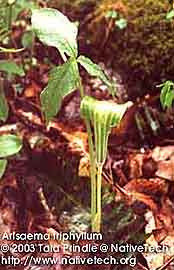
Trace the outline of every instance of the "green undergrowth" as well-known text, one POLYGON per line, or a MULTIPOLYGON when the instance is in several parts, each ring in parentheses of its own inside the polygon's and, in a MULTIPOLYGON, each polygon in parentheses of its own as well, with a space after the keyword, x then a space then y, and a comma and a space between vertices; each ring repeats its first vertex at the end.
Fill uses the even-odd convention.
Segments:
MULTIPOLYGON (((136 95, 142 95, 144 91, 152 89, 155 84, 162 81, 162 80, 172 78, 174 74, 174 46, 173 48, 174 40, 174 19, 168 20, 166 18, 166 13, 169 11, 170 7, 167 1, 159 0, 160 1, 144 0, 123 0, 126 10, 126 17, 128 21, 127 27, 123 29, 113 28, 111 33, 104 47, 104 51, 108 58, 112 55, 111 64, 115 69, 123 69, 125 74, 134 85, 140 85, 134 90, 136 95)), ((92 40, 95 35, 99 36, 93 40, 101 40, 102 30, 104 26, 102 19, 99 23, 94 23, 89 33, 92 35, 92 40)), ((103 2, 109 2, 105 0, 103 2)))

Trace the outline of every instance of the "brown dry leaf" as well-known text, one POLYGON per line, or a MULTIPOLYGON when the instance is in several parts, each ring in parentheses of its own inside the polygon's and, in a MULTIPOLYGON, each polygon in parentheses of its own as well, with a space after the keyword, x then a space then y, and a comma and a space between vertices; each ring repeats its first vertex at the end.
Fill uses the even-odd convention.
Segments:
POLYGON ((165 261, 167 261, 170 257, 174 255, 174 233, 172 234, 171 234, 167 236, 166 237, 160 244, 168 247, 168 251, 164 254, 165 261))
MULTIPOLYGON (((164 238, 164 240, 159 243, 158 242, 158 246, 160 244, 164 249, 166 251, 160 254, 152 254, 153 258, 153 261, 155 261, 155 257, 157 263, 161 261, 161 265, 157 266, 159 267, 162 266, 160 267, 164 266, 164 268, 162 269, 173 270, 173 266, 174 252, 174 233, 171 234, 164 238), (169 262, 170 260, 170 263, 165 266, 165 264, 169 262), (157 259, 156 255, 159 255, 157 259), (162 259, 163 257, 163 261, 162 263, 162 259), (161 254, 161 258, 160 256, 161 254)), ((147 260, 148 262, 148 258, 145 256, 147 260)), ((155 268, 151 268, 153 269, 157 269, 157 267, 155 268)))
POLYGON ((174 159, 167 161, 159 161, 158 164, 158 168, 155 174, 158 178, 159 177, 163 178, 169 181, 174 181, 174 159))
POLYGON ((145 229, 146 234, 151 234, 156 228, 155 218, 153 212, 151 211, 147 211, 144 216, 145 216, 145 219, 147 222, 145 229))
POLYGON ((152 158, 156 161, 164 161, 169 159, 173 156, 174 158, 174 146, 168 146, 160 147, 158 146, 154 148, 152 152, 152 158))
MULTIPOLYGON (((62 248, 60 254, 64 255, 63 254, 63 242, 57 239, 55 239, 55 235, 59 234, 58 233, 55 229, 51 228, 47 228, 45 229, 47 234, 49 234, 49 238, 48 243, 49 241, 50 246, 54 247, 55 245, 55 247, 59 245, 62 245, 62 248)), ((65 254, 69 255, 68 253, 65 254)))
POLYGON ((153 247, 161 245, 161 246, 165 246, 165 251, 167 248, 167 252, 157 253, 145 253, 143 254, 147 261, 148 265, 150 269, 156 269, 161 266, 165 264, 174 254, 174 239, 173 224, 171 213, 169 213, 169 210, 171 206, 171 202, 169 202, 167 198, 167 202, 165 199, 163 204, 162 202, 162 207, 157 213, 153 213, 149 210, 145 215, 147 223, 148 222, 146 226, 146 233, 150 233, 152 235, 146 240, 146 244, 147 244, 153 247), (163 206, 164 204, 164 208, 163 210, 163 206), (166 209, 167 213, 165 211, 166 209), (161 231, 160 229, 161 226, 161 231))
POLYGON ((64 125, 60 123, 54 122, 50 122, 48 126, 48 131, 51 127, 57 129, 64 137, 69 143, 69 148, 71 149, 72 153, 76 154, 77 153, 81 155, 81 156, 88 155, 87 148, 87 139, 88 137, 86 132, 78 131, 74 131, 64 125))
POLYGON ((155 173, 156 176, 159 177, 163 178, 170 181, 174 181, 174 146, 166 146, 162 147, 155 147, 153 151, 152 152, 152 157, 157 163, 157 170, 155 173))
POLYGON ((88 177, 90 176, 89 167, 90 166, 89 163, 89 158, 87 155, 83 157, 80 159, 79 165, 78 172, 79 177, 88 177))
MULTIPOLYGON (((156 230, 156 225, 154 213, 151 211, 147 211, 147 213, 145 213, 145 218, 147 222, 145 229, 146 234, 152 234, 146 240, 146 244, 153 247, 158 246, 158 243, 153 234, 153 231, 156 230)), ((162 254, 156 253, 158 254, 152 253, 143 253, 144 257, 146 258, 149 269, 156 269, 162 265, 163 265, 164 261, 164 254, 162 254)))
POLYGON ((37 115, 32 112, 26 112, 20 109, 17 111, 21 116, 22 116, 26 118, 27 120, 36 125, 40 126, 42 125, 42 121, 41 120, 37 115))
POLYGON ((129 165, 130 174, 129 172, 130 178, 133 178, 148 177, 152 177, 154 176, 162 178, 170 181, 174 181, 174 146, 166 146, 162 147, 156 147, 150 152, 146 154, 136 153, 138 154, 131 154, 128 159, 129 160, 128 167, 129 165))
MULTIPOLYGON (((3 213, 1 210, 0 215, 0 233, 2 236, 4 232, 5 233, 9 234, 10 232, 10 227, 8 223, 4 221, 6 221, 6 219, 7 218, 3 217, 3 213)), ((9 244, 9 241, 7 240, 1 240, 0 238, 0 244, 9 244)), ((2 254, 2 252, 0 252, 1 256, 2 254)))
POLYGON ((134 178, 138 178, 142 177, 147 178, 154 177, 154 175, 157 169, 157 162, 153 159, 151 155, 151 151, 147 151, 147 152, 143 154, 141 153, 134 153, 129 155, 128 160, 129 174, 129 178, 133 179, 134 178))
MULTIPOLYGON (((132 202, 131 204, 135 202, 141 202, 143 203, 150 209, 154 212, 156 212, 158 208, 157 205, 150 196, 146 195, 142 193, 136 192, 131 192, 132 202)), ((136 210, 136 205, 134 208, 135 212, 136 210)), ((137 212, 141 211, 139 210, 141 209, 137 209, 137 212)))
MULTIPOLYGON (((134 206, 134 210, 138 213, 141 213, 143 214, 148 210, 143 208, 145 207, 137 202, 143 203, 147 208, 148 208, 154 212, 152 213, 157 213, 159 208, 159 206, 157 202, 160 202, 167 192, 168 190, 168 184, 164 181, 158 178, 154 178, 156 179, 134 179, 124 186, 125 193, 126 191, 128 195, 127 197, 128 199, 128 204, 134 206)), ((118 196, 117 194, 116 199, 119 200, 123 195, 118 196)))
POLYGON ((173 234, 174 230, 174 215, 173 217, 174 208, 173 204, 168 197, 164 197, 162 201, 161 202, 161 207, 157 213, 155 214, 155 218, 156 222, 157 230, 155 234, 155 237, 158 242, 165 238, 163 237, 167 235, 173 234))
POLYGON ((134 178, 138 178, 142 177, 143 174, 142 169, 143 164, 144 154, 137 153, 139 154, 131 154, 128 159, 129 159, 129 166, 128 164, 129 168, 130 172, 129 171, 129 176, 132 180, 134 178))
POLYGON ((163 180, 159 178, 141 179, 141 178, 139 179, 133 179, 123 188, 126 190, 130 192, 135 192, 142 193, 148 195, 152 197, 157 197, 159 201, 159 196, 164 196, 168 191, 168 183, 167 183, 163 180))
POLYGON ((136 192, 126 192, 124 189, 124 193, 119 191, 117 191, 117 194, 115 198, 115 201, 119 202, 121 200, 126 200, 126 202, 129 206, 133 207, 135 213, 140 215, 145 214, 148 208, 154 212, 157 212, 158 208, 157 204, 154 201, 151 197, 142 193, 136 192))
MULTIPOLYGON (((143 253, 143 254, 147 261, 147 263, 149 267, 149 269, 156 269, 162 265, 164 264, 164 254, 158 253, 143 253)), ((158 242, 155 239, 153 235, 152 235, 146 240, 146 244, 148 244, 153 247, 158 246, 158 242)))
POLYGON ((24 90, 24 96, 27 98, 35 97, 38 96, 38 95, 41 91, 41 87, 36 83, 33 81, 32 81, 30 85, 24 90))

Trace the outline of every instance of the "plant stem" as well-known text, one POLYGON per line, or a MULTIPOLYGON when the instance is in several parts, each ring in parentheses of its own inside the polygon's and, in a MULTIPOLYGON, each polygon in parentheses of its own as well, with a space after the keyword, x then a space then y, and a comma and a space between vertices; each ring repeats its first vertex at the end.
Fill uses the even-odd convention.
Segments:
POLYGON ((33 33, 32 35, 32 41, 30 53, 30 68, 32 68, 33 58, 34 54, 35 42, 35 37, 33 33))
MULTIPOLYGON (((79 76, 78 81, 79 87, 81 99, 83 99, 83 98, 85 94, 84 93, 84 89, 82 83, 81 77, 80 76, 80 72, 79 74, 78 78, 79 76)), ((79 72, 79 71, 78 70, 78 72, 79 72)))
MULTIPOLYGON (((90 125, 90 121, 86 119, 85 122, 86 127, 88 136, 89 151, 90 161, 90 168, 91 186, 91 222, 92 232, 96 232, 97 230, 97 228, 95 220, 97 208, 97 200, 96 196, 97 192, 96 177, 96 164, 94 147, 93 143, 91 126, 90 125)), ((85 97, 84 96, 84 91, 80 75, 79 73, 79 87, 81 98, 85 97)))
POLYGON ((96 231, 99 232, 100 232, 101 228, 101 213, 102 205, 101 201, 102 202, 101 194, 102 178, 102 172, 103 164, 98 164, 97 167, 97 206, 96 223, 96 231))
POLYGON ((7 10, 8 14, 8 30, 11 30, 12 22, 12 14, 13 8, 13 4, 9 4, 8 11, 7 10))
POLYGON ((93 142, 92 137, 92 133, 89 121, 87 119, 85 122, 87 130, 88 136, 89 149, 90 159, 90 167, 91 185, 91 217, 92 225, 91 223, 92 228, 92 232, 95 232, 97 229, 95 223, 95 219, 97 208, 97 200, 96 196, 97 192, 96 177, 96 167, 95 156, 93 142))

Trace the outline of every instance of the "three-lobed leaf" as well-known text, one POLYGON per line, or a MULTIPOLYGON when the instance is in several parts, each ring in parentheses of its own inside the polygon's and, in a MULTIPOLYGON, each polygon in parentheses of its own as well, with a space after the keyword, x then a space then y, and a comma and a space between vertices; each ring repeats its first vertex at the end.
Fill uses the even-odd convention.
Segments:
POLYGON ((92 60, 82 55, 80 56, 79 56, 77 60, 91 76, 97 77, 107 85, 109 89, 111 94, 114 95, 115 93, 115 87, 113 83, 111 83, 111 82, 104 73, 101 67, 93 62, 92 60))
POLYGON ((60 108, 61 104, 63 98, 70 93, 77 87, 78 77, 77 63, 75 59, 71 58, 67 61, 67 62, 62 65, 58 67, 53 68, 50 73, 49 80, 48 84, 41 94, 41 103, 43 112, 45 116, 46 122, 47 123, 58 113, 60 108))
POLYGON ((22 142, 20 138, 18 136, 9 134, 7 135, 1 135, 0 138, 0 158, 8 157, 9 156, 13 155, 17 153, 21 150, 22 146, 22 142))
POLYGON ((76 24, 71 22, 69 19, 60 12, 58 10, 50 8, 41 8, 43 9, 34 10, 32 14, 32 27, 39 39, 46 45, 56 47, 59 51, 62 57, 64 58, 66 53, 66 55, 76 57, 77 55, 77 37, 78 29, 76 24))
POLYGON ((32 27, 35 32, 37 36, 43 43, 47 45, 56 47, 59 51, 65 63, 64 65, 55 68, 50 72, 49 81, 47 87, 42 91, 41 96, 41 103, 43 112, 47 123, 57 114, 60 108, 62 100, 65 96, 74 90, 79 82, 79 76, 78 63, 82 65, 90 75, 100 78, 108 87, 112 95, 116 94, 115 93, 115 87, 110 81, 104 73, 101 68, 101 67, 94 63, 88 58, 84 56, 77 57, 78 53, 77 44, 77 26, 73 23, 69 21, 69 19, 60 12, 54 9, 48 8, 43 8, 45 9, 34 10, 32 16, 32 27), (66 55, 71 56, 67 61, 66 55))

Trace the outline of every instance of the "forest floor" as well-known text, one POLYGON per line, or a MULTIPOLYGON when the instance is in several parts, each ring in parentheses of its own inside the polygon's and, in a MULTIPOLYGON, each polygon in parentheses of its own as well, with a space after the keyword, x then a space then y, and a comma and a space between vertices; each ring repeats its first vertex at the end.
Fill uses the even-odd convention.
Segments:
MULTIPOLYGON (((46 127, 41 113, 40 102, 40 94, 48 81, 48 73, 50 69, 50 63, 43 62, 43 58, 55 59, 56 50, 44 48, 37 40, 34 50, 34 56, 37 60, 37 64, 30 66, 24 77, 11 80, 5 78, 4 85, 8 102, 10 108, 8 120, 0 126, 0 135, 12 133, 19 135, 23 141, 23 148, 19 154, 9 158, 9 164, 0 184, 0 233, 20 232, 33 233, 37 231, 51 235, 57 232, 64 232, 73 230, 80 232, 90 230, 90 195, 89 162, 87 135, 84 124, 80 117, 79 109, 80 99, 77 91, 66 97, 58 117, 46 127), (17 88, 20 84, 21 91, 17 88)), ((158 94, 154 96, 148 94, 144 97, 135 99, 133 105, 126 114, 120 126, 112 131, 109 140, 109 150, 103 173, 103 220, 102 231, 105 243, 130 243, 134 245, 146 243, 152 246, 167 246, 169 252, 159 253, 136 253, 137 263, 134 267, 135 270, 144 269, 173 270, 172 261, 174 261, 174 171, 174 119, 172 110, 162 111, 158 94)), ((54 270, 67 269, 131 269, 131 266, 95 265, 42 265, 18 266, 11 268, 10 264, 1 266, 0 269, 12 269, 39 270, 50 269, 54 270)), ((105 88, 97 79, 92 79, 85 75, 82 70, 82 75, 86 93, 94 96, 99 99, 111 99, 105 88)), ((114 78, 118 85, 117 100, 122 102, 123 96, 128 95, 120 74, 107 68, 104 63, 100 63, 110 75, 114 78)), ((61 258, 65 255, 87 257, 94 256, 90 253, 66 253, 62 251, 57 253, 50 252, 41 254, 45 257, 61 258)), ((14 54, 4 54, 2 58, 14 58, 19 62, 23 61, 26 52, 14 54)), ((12 250, 5 254, 11 255, 25 261, 26 252, 16 252, 12 250)), ((21 33, 21 29, 16 28, 13 32, 13 38, 17 43, 21 33)), ((44 244, 57 245, 63 245, 62 241, 50 240, 44 244)), ((2 244, 16 244, 15 240, 6 240, 1 240, 2 244)), ((36 249, 34 256, 41 256, 40 252, 36 249)), ((82 246, 89 242, 82 241, 78 244, 82 246)), ((1 255, 5 256, 4 252, 0 251, 1 255)), ((99 257, 104 255, 98 252, 99 257)))

